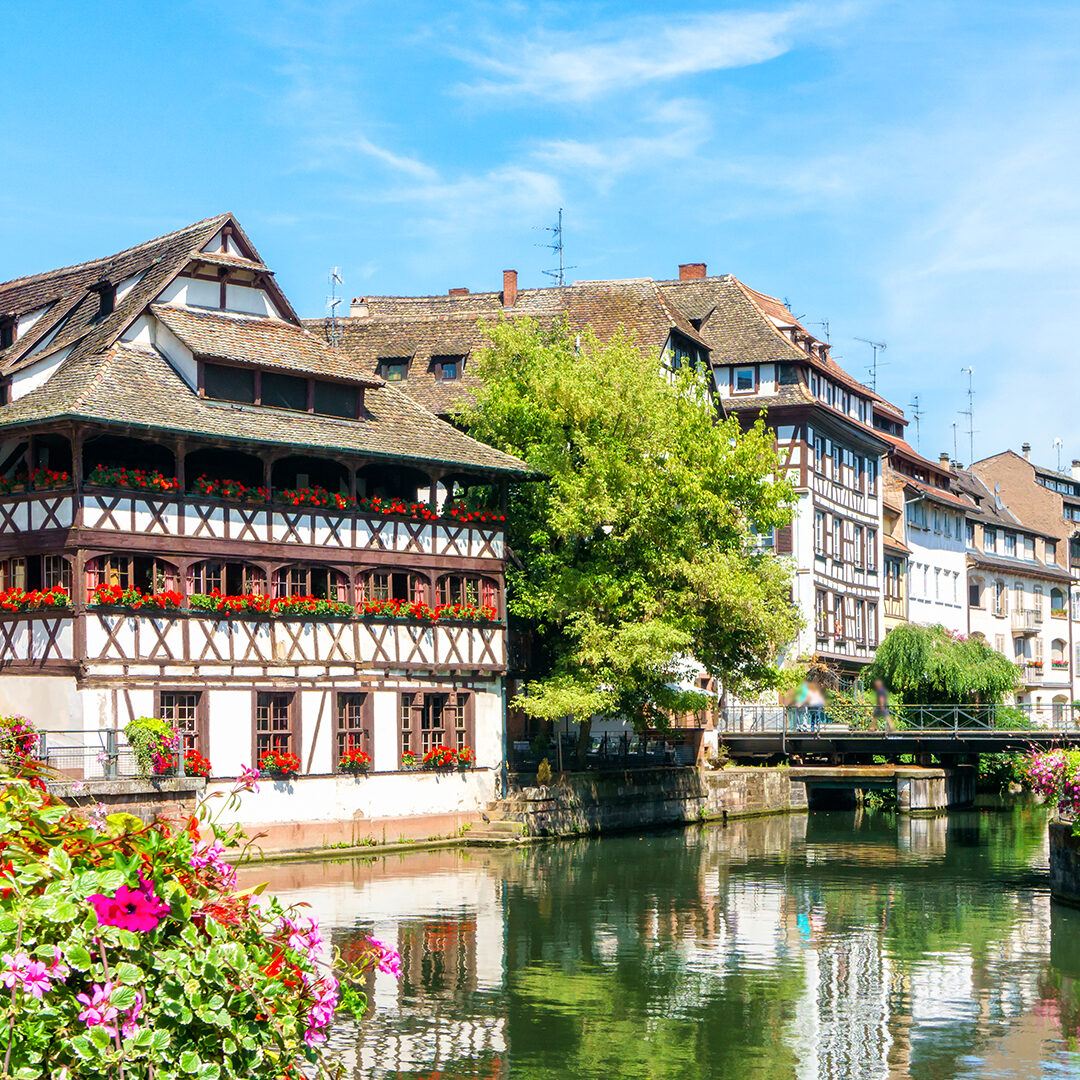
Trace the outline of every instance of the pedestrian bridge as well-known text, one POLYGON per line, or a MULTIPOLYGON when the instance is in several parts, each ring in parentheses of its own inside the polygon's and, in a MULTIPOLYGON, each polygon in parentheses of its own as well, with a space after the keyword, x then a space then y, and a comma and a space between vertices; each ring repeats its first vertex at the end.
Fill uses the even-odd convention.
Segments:
POLYGON ((813 728, 806 710, 776 705, 737 705, 720 708, 717 727, 720 742, 735 759, 787 757, 828 761, 833 764, 863 761, 878 756, 916 755, 916 759, 928 762, 931 755, 950 764, 985 753, 1033 751, 1058 746, 1080 746, 1080 709, 1073 705, 1035 706, 897 706, 888 722, 874 720, 872 707, 843 702, 826 706, 823 723, 813 728))

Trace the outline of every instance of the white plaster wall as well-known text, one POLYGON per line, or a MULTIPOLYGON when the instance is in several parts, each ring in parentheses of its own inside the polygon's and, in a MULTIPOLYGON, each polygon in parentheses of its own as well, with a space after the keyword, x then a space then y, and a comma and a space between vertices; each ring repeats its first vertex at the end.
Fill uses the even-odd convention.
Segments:
MULTIPOLYGON (((376 773, 356 778, 349 776, 301 777, 288 781, 260 780, 260 791, 242 794, 240 808, 223 814, 222 819, 252 825, 305 822, 362 820, 476 812, 494 798, 495 770, 471 769, 465 771, 376 773)), ((208 785, 207 793, 230 790, 230 783, 214 781, 208 785)))
POLYGON ((145 275, 143 272, 129 277, 121 281, 116 287, 115 299, 117 304, 124 300, 134 287, 142 280, 145 275))
POLYGON ((52 305, 46 305, 21 316, 18 320, 16 333, 18 338, 24 336, 36 323, 48 309, 52 305))
POLYGON ((909 560, 908 604, 910 622, 930 624, 940 623, 948 629, 967 634, 967 561, 965 540, 915 528, 909 524, 904 535, 912 553, 909 560), (935 598, 935 570, 940 572, 941 586, 940 599, 935 598), (928 566, 927 587, 924 593, 921 566, 928 566), (956 600, 953 600, 953 581, 956 585, 956 600))
POLYGON ((24 716, 39 729, 53 731, 83 729, 83 701, 72 676, 22 676, 6 675, 0 679, 0 714, 24 716))
POLYGON ((174 368, 192 389, 196 389, 198 385, 198 367, 192 353, 182 341, 160 320, 154 319, 151 331, 154 345, 164 354, 174 368))
POLYGON ((172 280, 157 297, 155 302, 177 306, 190 306, 217 309, 220 304, 220 288, 219 283, 181 276, 172 280))
POLYGON ((263 316, 281 318, 280 314, 272 302, 268 294, 264 290, 230 283, 226 287, 226 306, 228 310, 263 316))
POLYGON ((501 695, 497 692, 488 692, 476 691, 474 703, 474 732, 475 744, 474 748, 479 766, 496 766, 502 761, 502 706, 501 695))
POLYGON ((127 329, 122 336, 121 340, 127 343, 149 346, 153 344, 152 322, 156 321, 145 315, 135 320, 127 329))
POLYGON ((52 354, 14 374, 11 381, 10 390, 10 400, 14 401, 30 393, 47 382, 71 352, 70 346, 52 354))
POLYGON ((250 689, 234 690, 215 690, 209 693, 208 712, 208 752, 215 774, 237 776, 243 767, 252 765, 252 717, 253 703, 250 689))
POLYGON ((373 718, 371 735, 373 747, 373 768, 377 771, 394 771, 397 767, 397 746, 398 696, 396 692, 386 691, 374 691, 373 696, 373 718))
POLYGON ((329 773, 332 768, 332 744, 336 714, 336 696, 334 691, 304 691, 298 696, 301 713, 301 731, 303 771, 310 773, 329 773))

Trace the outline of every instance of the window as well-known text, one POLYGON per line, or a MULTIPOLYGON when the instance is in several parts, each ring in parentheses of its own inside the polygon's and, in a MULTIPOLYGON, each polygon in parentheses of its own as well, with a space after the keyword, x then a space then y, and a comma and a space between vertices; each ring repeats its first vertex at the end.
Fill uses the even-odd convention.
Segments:
POLYGON ((833 464, 832 477, 837 484, 843 484, 843 462, 844 456, 842 448, 838 445, 834 443, 832 447, 832 460, 833 464))
POLYGON ((834 516, 832 520, 832 554, 835 561, 842 561, 844 556, 843 520, 838 517, 834 516))
POLYGON ((378 374, 387 382, 393 382, 404 381, 407 377, 409 358, 405 357, 379 359, 378 374))
POLYGON ((979 578, 971 578, 968 585, 969 591, 969 605, 973 608, 983 608, 983 581, 979 578))
POLYGON ((734 370, 733 392, 737 394, 744 393, 752 393, 756 391, 757 387, 757 371, 756 367, 741 367, 734 370))
POLYGON ((797 368, 794 364, 780 363, 778 367, 777 381, 779 386, 797 385, 799 381, 797 368))
POLYGON ((1008 594, 1006 585, 1003 580, 998 579, 994 582, 993 591, 993 614, 996 616, 1004 616, 1008 614, 1008 594))
POLYGON ((867 459, 866 467, 867 487, 867 494, 874 495, 877 491, 877 461, 874 459, 867 459))
POLYGON ((867 644, 872 647, 876 647, 878 642, 877 625, 877 621, 878 605, 873 602, 867 602, 867 644))
POLYGON ((975 545, 975 526, 974 522, 968 521, 966 524, 966 542, 968 547, 973 548, 975 545))
POLYGON ((885 568, 885 578, 884 589, 886 598, 892 600, 902 600, 902 587, 901 582, 902 566, 900 560, 886 559, 885 568))
POLYGON ((824 511, 816 510, 814 518, 814 549, 816 554, 822 556, 826 555, 826 516, 824 511))
POLYGON ((359 388, 351 385, 315 380, 313 388, 313 413, 351 419, 359 418, 362 413, 362 396, 359 388))
POLYGON ((854 565, 856 556, 855 537, 855 526, 849 522, 842 522, 843 548, 843 561, 854 565))
POLYGON ((46 555, 43 559, 43 586, 46 590, 60 585, 70 593, 72 586, 72 575, 70 562, 62 556, 46 555))
POLYGON ((854 603, 855 615, 855 641, 858 643, 864 643, 865 639, 865 601, 859 600, 854 603))
POLYGON ((490 606, 498 610, 498 589, 495 583, 489 579, 470 575, 446 575, 438 580, 436 599, 439 605, 454 605, 465 604, 490 606))
POLYGON ((1063 618, 1067 617, 1066 599, 1064 591, 1061 588, 1053 587, 1050 593, 1050 604, 1052 617, 1063 618))
POLYGON ((984 526, 983 533, 983 548, 985 552, 992 553, 996 553, 997 547, 997 530, 984 526))
POLYGON ((1004 535, 1004 550, 1006 556, 1016 557, 1016 534, 1007 531, 1004 535))
POLYGON ((432 357, 431 364, 436 379, 443 380, 454 380, 460 378, 464 365, 465 357, 461 355, 437 355, 432 357))
POLYGON ((1057 560, 1056 557, 1057 544, 1053 541, 1048 540, 1044 542, 1045 561, 1051 565, 1056 565, 1057 560))
POLYGON ((212 560, 208 560, 191 567, 188 573, 188 593, 208 594, 216 589, 226 595, 257 594, 266 594, 266 577, 260 568, 248 564, 234 563, 224 563, 212 560))
POLYGON ((814 439, 815 468, 817 472, 824 474, 825 456, 825 442, 822 437, 818 436, 814 439))
POLYGON ((827 638, 829 633, 828 613, 828 593, 823 590, 817 590, 815 597, 815 623, 818 638, 827 638))
POLYGON ((360 749, 370 753, 368 694, 363 692, 346 692, 337 694, 337 705, 335 749, 336 753, 335 764, 349 750, 360 749))
POLYGON ((372 600, 395 600, 413 603, 429 603, 428 580, 419 574, 406 572, 372 572, 361 583, 361 598, 372 600))
POLYGON ((100 585, 118 586, 123 589, 137 587, 145 593, 157 593, 168 590, 180 590, 178 571, 174 565, 163 560, 145 556, 134 556, 110 554, 88 561, 85 568, 87 589, 93 589, 100 585))
POLYGON ((934 597, 935 601, 941 601, 941 589, 940 585, 941 575, 941 568, 934 568, 934 597))
POLYGON ((261 405, 300 411, 306 411, 308 407, 308 382, 307 378, 273 372, 261 372, 261 405))
POLYGON ((207 363, 203 367, 203 389, 205 397, 232 402, 253 404, 256 400, 256 372, 252 369, 207 363))
POLYGON ((855 566, 859 568, 865 568, 865 532, 862 525, 856 524, 853 527, 853 561, 855 566))
MULTIPOLYGON (((1036 585, 1033 590, 1034 600, 1034 610, 1037 621, 1041 622, 1043 617, 1043 610, 1044 592, 1042 586, 1036 585)), ((1018 596, 1022 596, 1022 592, 1019 590, 1023 587, 1018 586, 1018 596)))
POLYGON ((866 532, 866 556, 865 563, 867 571, 876 572, 877 568, 876 558, 877 552, 877 530, 873 528, 868 528, 866 532))
POLYGON ((335 569, 297 564, 279 568, 274 574, 273 585, 273 594, 275 598, 290 596, 307 596, 343 602, 350 602, 349 578, 335 569))
POLYGON ((430 749, 441 745, 456 749, 472 744, 472 716, 470 694, 454 692, 421 693, 411 692, 400 695, 400 708, 401 753, 411 752, 420 760, 430 749))
POLYGON ((294 715, 295 694, 288 692, 257 692, 255 715, 255 766, 266 752, 274 751, 299 755, 299 725, 294 715))
POLYGON ((193 750, 202 753, 206 752, 203 746, 201 708, 203 697, 202 693, 197 691, 163 691, 158 691, 158 699, 156 715, 171 724, 179 734, 183 751, 193 750))
POLYGON ((995 643, 994 647, 997 652, 1002 655, 1005 655, 1005 637, 1001 634, 997 634, 995 637, 995 643))
POLYGON ((1014 586, 1014 610, 1018 613, 1025 611, 1025 591, 1022 583, 1016 583, 1014 586))

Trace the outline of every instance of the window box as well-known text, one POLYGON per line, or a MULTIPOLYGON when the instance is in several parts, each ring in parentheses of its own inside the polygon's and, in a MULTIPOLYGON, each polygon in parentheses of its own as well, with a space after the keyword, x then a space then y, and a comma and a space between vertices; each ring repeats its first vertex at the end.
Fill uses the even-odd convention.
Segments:
POLYGON ((208 594, 193 594, 189 599, 190 608, 201 613, 229 616, 242 614, 272 617, 291 617, 310 618, 314 617, 347 618, 355 615, 355 609, 351 605, 337 601, 309 596, 292 595, 275 598, 262 594, 223 595, 216 590, 208 594))
POLYGON ((91 472, 87 478, 87 483, 96 486, 119 488, 127 488, 142 491, 166 492, 180 491, 180 481, 174 477, 167 477, 157 470, 128 469, 124 467, 108 468, 99 464, 91 472))
POLYGON ((89 605, 95 607, 105 607, 128 610, 166 611, 179 609, 183 602, 183 597, 178 591, 168 590, 158 593, 144 593, 137 587, 124 588, 118 585, 103 585, 95 586, 89 597, 89 605))
POLYGON ((298 775, 300 768, 300 759, 293 753, 271 750, 263 754, 259 759, 258 766, 260 772, 269 776, 274 779, 283 780, 290 779, 298 775))
POLYGON ((20 587, 15 586, 0 592, 0 612, 20 612, 69 608, 71 604, 70 595, 65 587, 57 585, 47 590, 32 590, 28 592, 20 587))
POLYGON ((351 775, 365 775, 372 769, 372 761, 371 756, 360 748, 356 747, 347 750, 340 756, 338 764, 339 771, 351 775))
POLYGON ((1051 665, 1053 669, 1061 670, 1069 668, 1069 662, 1066 660, 1052 660, 1051 665))
POLYGON ((1064 608, 1051 608, 1051 616, 1055 618, 1061 618, 1063 619, 1067 617, 1067 610, 1064 608))

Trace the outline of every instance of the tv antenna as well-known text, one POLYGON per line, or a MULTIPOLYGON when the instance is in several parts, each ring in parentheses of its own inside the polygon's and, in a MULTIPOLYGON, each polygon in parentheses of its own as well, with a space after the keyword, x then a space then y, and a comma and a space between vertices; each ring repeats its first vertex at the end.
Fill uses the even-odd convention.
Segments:
POLYGON ((831 344, 830 333, 830 325, 828 320, 821 320, 823 321, 811 322, 810 325, 816 325, 822 327, 825 335, 826 344, 831 344))
POLYGON ((871 367, 867 369, 871 377, 871 390, 876 391, 876 385, 878 365, 878 354, 885 351, 887 347, 886 343, 871 341, 873 340, 856 337, 855 340, 865 343, 871 346, 873 353, 873 358, 871 367))
POLYGON ((328 272, 328 278, 330 293, 327 299, 327 310, 329 314, 329 342, 332 347, 337 348, 339 343, 339 329, 337 319, 337 308, 342 302, 342 298, 337 295, 337 287, 343 284, 343 278, 339 267, 335 266, 328 272))
POLYGON ((957 441, 958 423, 954 420, 952 423, 953 434, 954 452, 953 458, 954 462, 959 459, 957 441))
POLYGON ((914 420, 916 429, 916 449, 921 453, 921 426, 920 424, 923 413, 920 407, 920 394, 914 394, 912 402, 908 405, 912 410, 912 416, 914 420))
POLYGON ((565 285, 564 274, 565 269, 576 269, 574 265, 564 266, 563 224, 562 226, 563 209, 559 207, 557 222, 554 226, 539 226, 535 228, 552 233, 553 238, 551 243, 539 244, 535 245, 552 251, 558 257, 558 269, 546 269, 541 272, 554 279, 555 283, 559 288, 565 285))
POLYGON ((1057 471, 1061 473, 1062 469, 1061 453, 1063 446, 1063 440, 1059 437, 1055 437, 1052 442, 1053 447, 1056 449, 1057 455, 1057 471))
POLYGON ((974 410, 973 367, 969 366, 961 369, 961 373, 966 373, 968 377, 968 387, 966 392, 968 399, 968 408, 959 414, 968 417, 969 453, 969 466, 974 463, 974 410))

